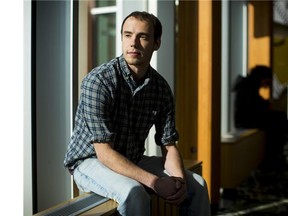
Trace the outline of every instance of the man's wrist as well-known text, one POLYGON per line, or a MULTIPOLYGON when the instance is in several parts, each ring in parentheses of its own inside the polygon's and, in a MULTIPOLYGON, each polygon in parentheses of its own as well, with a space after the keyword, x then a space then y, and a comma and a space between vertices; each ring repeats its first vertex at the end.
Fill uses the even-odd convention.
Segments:
POLYGON ((156 183, 159 178, 158 176, 152 176, 151 181, 149 182, 147 186, 155 191, 155 187, 156 183))

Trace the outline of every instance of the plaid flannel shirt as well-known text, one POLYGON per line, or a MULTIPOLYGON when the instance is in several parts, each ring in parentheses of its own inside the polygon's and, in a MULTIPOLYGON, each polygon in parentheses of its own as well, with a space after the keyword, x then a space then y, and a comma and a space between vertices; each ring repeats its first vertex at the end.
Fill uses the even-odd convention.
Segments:
POLYGON ((141 158, 145 150, 145 140, 147 137, 150 129, 154 124, 156 129, 155 139, 156 145, 163 145, 178 141, 178 134, 175 128, 175 115, 173 95, 169 86, 162 76, 151 67, 147 70, 147 75, 143 83, 139 85, 135 82, 124 58, 121 56, 112 60, 108 63, 95 68, 84 78, 81 87, 81 95, 75 118, 75 126, 65 157, 64 166, 69 168, 72 172, 84 159, 98 156, 94 148, 93 143, 105 143, 109 142, 113 143, 113 148, 136 164, 141 158))

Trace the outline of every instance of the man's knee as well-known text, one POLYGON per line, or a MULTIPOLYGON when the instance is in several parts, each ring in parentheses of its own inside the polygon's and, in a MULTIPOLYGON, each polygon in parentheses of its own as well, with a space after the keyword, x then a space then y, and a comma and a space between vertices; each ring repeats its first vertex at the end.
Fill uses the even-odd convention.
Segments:
POLYGON ((139 204, 148 205, 150 204, 151 197, 150 196, 146 191, 144 187, 140 184, 135 184, 137 185, 133 185, 130 189, 127 190, 125 194, 125 198, 123 197, 126 200, 123 202, 132 202, 134 206, 136 202, 139 202, 139 204))
POLYGON ((151 199, 150 195, 149 195, 141 184, 137 184, 139 185, 135 185, 128 190, 123 194, 121 196, 122 198, 119 204, 118 209, 119 213, 122 215, 133 215, 146 216, 150 214, 151 199))

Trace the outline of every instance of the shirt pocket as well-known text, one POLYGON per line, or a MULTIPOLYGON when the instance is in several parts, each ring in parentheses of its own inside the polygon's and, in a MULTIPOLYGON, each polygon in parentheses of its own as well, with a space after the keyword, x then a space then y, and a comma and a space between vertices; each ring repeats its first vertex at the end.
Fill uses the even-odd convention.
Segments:
POLYGON ((157 119, 159 114, 159 110, 157 109, 143 109, 138 115, 137 119, 138 119, 137 123, 139 128, 146 128, 144 129, 149 130, 155 123, 157 119))

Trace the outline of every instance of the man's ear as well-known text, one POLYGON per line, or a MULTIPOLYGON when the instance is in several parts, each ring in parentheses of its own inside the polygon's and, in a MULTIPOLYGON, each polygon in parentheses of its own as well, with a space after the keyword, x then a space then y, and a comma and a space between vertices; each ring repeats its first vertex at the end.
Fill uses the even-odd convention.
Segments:
POLYGON ((155 43, 154 45, 154 49, 155 51, 159 49, 161 45, 161 40, 162 39, 158 38, 155 43))

